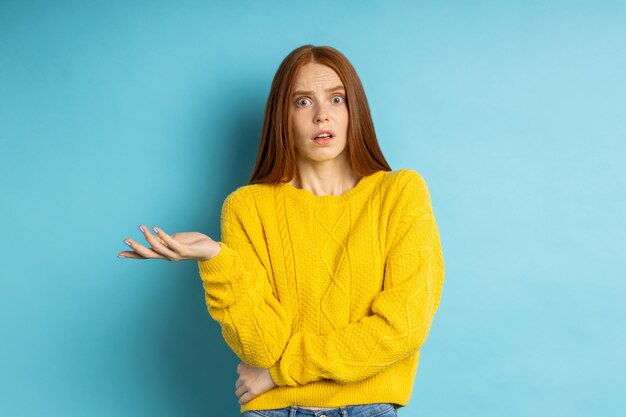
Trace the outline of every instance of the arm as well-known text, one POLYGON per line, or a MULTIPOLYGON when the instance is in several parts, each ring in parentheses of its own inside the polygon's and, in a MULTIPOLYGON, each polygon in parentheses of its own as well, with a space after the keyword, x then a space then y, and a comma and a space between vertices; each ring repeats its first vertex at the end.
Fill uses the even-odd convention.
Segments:
POLYGON ((205 293, 205 300, 211 317, 220 323, 223 337, 240 359, 253 366, 268 368, 277 361, 284 349, 291 333, 291 315, 274 296, 265 265, 269 265, 265 243, 261 238, 263 234, 257 213, 246 204, 239 194, 231 193, 225 201, 222 209, 221 222, 222 241, 218 242, 222 250, 211 259, 197 262, 205 293))
POLYGON ((271 377, 277 385, 297 386, 323 379, 330 379, 342 383, 354 382, 370 377, 419 350, 426 340, 434 314, 438 306, 444 278, 443 258, 439 237, 427 187, 421 176, 414 171, 409 171, 405 185, 399 194, 398 203, 390 217, 390 246, 385 265, 384 289, 374 299, 371 307, 372 313, 358 321, 324 335, 303 331, 295 333, 290 339, 278 363, 270 368, 271 377))

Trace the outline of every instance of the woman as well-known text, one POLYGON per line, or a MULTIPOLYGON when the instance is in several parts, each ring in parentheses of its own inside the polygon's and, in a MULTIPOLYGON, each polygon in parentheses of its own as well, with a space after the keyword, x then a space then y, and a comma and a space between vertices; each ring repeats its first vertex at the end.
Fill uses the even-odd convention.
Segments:
POLYGON ((178 233, 170 235, 155 227, 156 236, 140 225, 151 249, 127 239, 133 251, 121 252, 120 257, 178 260, 197 259, 209 314, 220 323, 225 340, 242 361, 237 368, 239 376, 235 388, 244 416, 296 417, 322 412, 327 416, 392 416, 409 401, 421 349, 440 299, 444 276, 442 251, 427 186, 421 175, 412 169, 391 170, 379 148, 363 87, 349 60, 334 48, 305 45, 292 51, 282 62, 274 78, 266 107, 264 123, 255 167, 249 184, 238 188, 225 199, 221 213, 222 241, 218 242, 200 233, 178 233))

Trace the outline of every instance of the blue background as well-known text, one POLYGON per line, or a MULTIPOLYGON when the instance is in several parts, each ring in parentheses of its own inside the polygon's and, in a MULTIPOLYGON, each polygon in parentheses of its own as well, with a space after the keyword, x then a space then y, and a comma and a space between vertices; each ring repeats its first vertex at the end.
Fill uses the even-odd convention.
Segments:
POLYGON ((237 361, 206 310, 197 264, 117 259, 125 237, 141 239, 137 225, 159 226, 167 232, 200 231, 219 240, 219 214, 224 196, 248 180, 255 158, 267 93, 279 62, 293 49, 305 43, 335 46, 353 62, 366 89, 381 147, 393 169, 408 167, 418 170, 429 184, 444 249, 446 280, 440 308, 422 355, 411 401, 399 416, 612 416, 626 413, 625 251, 626 173, 626 7, 618 2, 398 2, 352 1, 199 2, 172 1, 40 2, 4 1, 0 3, 1 274, 0 287, 0 416, 237 416, 239 408, 234 393, 237 361))

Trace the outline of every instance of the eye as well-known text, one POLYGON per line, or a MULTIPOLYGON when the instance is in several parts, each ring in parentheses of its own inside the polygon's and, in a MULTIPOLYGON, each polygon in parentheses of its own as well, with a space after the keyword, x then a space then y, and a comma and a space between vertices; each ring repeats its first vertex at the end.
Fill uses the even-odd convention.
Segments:
POLYGON ((336 95, 338 96, 335 96, 331 99, 333 103, 338 104, 339 104, 345 101, 344 97, 340 95, 336 95))
POLYGON ((300 98, 296 100, 296 104, 298 107, 302 107, 307 105, 309 100, 306 98, 300 98))

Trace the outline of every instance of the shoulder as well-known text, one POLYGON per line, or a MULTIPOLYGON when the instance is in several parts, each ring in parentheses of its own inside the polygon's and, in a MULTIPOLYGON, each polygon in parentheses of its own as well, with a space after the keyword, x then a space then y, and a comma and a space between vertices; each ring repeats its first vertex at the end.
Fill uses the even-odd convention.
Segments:
POLYGON ((226 197, 223 204, 222 212, 227 215, 231 214, 235 214, 239 216, 252 215, 258 216, 258 213, 262 207, 267 206, 267 201, 271 200, 271 195, 270 188, 264 184, 250 184, 248 185, 244 185, 237 188, 229 194, 226 197))
POLYGON ((408 168, 404 168, 389 174, 393 176, 392 187, 390 183, 389 199, 391 203, 391 216, 401 222, 408 221, 412 219, 427 217, 432 214, 432 207, 430 195, 427 184, 424 178, 418 171, 408 168))
POLYGON ((242 214, 246 213, 254 204, 253 196, 249 188, 254 186, 249 185, 245 185, 237 188, 228 194, 224 200, 222 208, 222 213, 227 216, 229 215, 242 214))
POLYGON ((384 183, 384 187, 387 188, 388 192, 399 198, 408 194, 414 195, 416 193, 421 194, 428 193, 427 183, 421 174, 417 171, 410 168, 404 168, 393 171, 387 171, 384 183))

